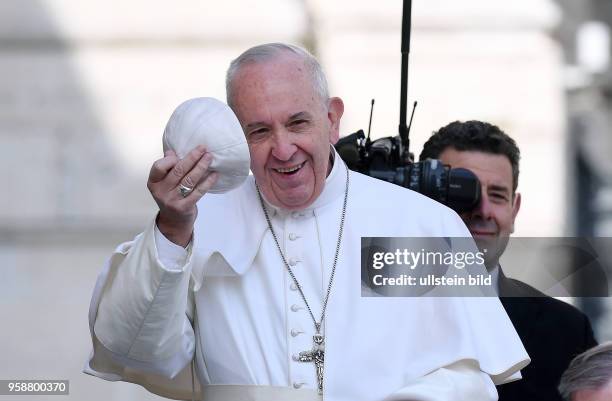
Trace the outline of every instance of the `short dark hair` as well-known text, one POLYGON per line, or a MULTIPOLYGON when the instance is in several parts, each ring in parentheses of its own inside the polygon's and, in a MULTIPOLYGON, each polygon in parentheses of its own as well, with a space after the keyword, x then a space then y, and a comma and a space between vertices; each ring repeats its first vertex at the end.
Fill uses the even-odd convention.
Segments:
POLYGON ((453 148, 459 151, 480 151, 488 153, 504 155, 509 159, 512 168, 513 184, 513 193, 515 192, 518 184, 520 152, 515 141, 511 138, 498 127, 492 124, 480 121, 473 120, 464 122, 456 121, 449 124, 441 128, 431 136, 425 144, 420 156, 421 161, 428 159, 437 159, 443 151, 449 148, 453 148))

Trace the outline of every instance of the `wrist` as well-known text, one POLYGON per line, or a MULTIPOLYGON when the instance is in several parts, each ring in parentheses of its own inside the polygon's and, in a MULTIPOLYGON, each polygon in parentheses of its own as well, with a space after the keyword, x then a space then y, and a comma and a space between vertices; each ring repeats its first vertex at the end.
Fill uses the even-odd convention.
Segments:
POLYGON ((159 211, 156 221, 157 228, 167 239, 173 243, 186 248, 191 240, 193 232, 193 221, 181 222, 176 222, 175 220, 169 219, 160 212, 159 211))

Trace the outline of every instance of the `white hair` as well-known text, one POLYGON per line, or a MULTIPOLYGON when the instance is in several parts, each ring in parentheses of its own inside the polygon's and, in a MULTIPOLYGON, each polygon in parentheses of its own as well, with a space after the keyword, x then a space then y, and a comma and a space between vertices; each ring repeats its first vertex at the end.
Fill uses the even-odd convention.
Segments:
POLYGON ((573 394, 578 391, 587 389, 596 390, 603 388, 612 381, 612 342, 606 342, 590 349, 575 357, 571 362, 568 368, 562 375, 559 386, 559 391, 565 400, 570 401, 573 394))
POLYGON ((327 102, 329 98, 329 91, 326 77, 321 66, 315 57, 306 50, 300 47, 288 44, 280 43, 267 43, 269 44, 258 45, 247 50, 231 62, 226 75, 226 94, 228 106, 232 107, 232 99, 233 95, 232 82, 240 68, 248 64, 274 60, 282 55, 289 53, 294 55, 301 59, 304 63, 311 75, 311 78, 315 91, 320 97, 323 102, 327 102))

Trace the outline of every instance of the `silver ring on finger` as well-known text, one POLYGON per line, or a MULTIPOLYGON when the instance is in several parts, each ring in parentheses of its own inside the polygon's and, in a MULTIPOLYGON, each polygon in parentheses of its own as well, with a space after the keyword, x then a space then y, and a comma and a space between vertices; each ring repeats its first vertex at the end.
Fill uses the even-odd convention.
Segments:
POLYGON ((178 188, 180 195, 184 198, 188 196, 193 190, 193 188, 192 187, 188 187, 182 184, 179 184, 178 188))

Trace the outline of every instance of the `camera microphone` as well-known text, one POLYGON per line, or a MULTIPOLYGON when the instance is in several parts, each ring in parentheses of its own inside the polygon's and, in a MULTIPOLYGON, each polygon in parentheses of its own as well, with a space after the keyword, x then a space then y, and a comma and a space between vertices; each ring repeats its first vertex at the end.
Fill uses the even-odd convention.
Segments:
POLYGON ((335 146, 340 156, 352 170, 417 191, 452 208, 459 213, 473 209, 480 202, 480 183, 475 175, 467 169, 453 169, 438 160, 426 160, 415 163, 413 156, 409 151, 409 134, 417 104, 414 102, 409 124, 406 125, 408 78, 408 57, 410 45, 411 0, 404 0, 402 22, 400 111, 399 136, 381 138, 371 141, 370 137, 374 100, 372 99, 367 138, 362 130, 341 138, 335 146))

